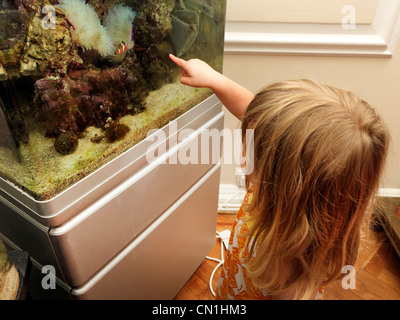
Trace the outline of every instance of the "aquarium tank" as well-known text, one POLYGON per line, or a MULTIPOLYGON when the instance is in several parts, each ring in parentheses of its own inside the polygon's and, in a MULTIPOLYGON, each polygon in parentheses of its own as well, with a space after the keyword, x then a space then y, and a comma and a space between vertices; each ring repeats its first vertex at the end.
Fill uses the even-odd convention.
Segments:
POLYGON ((222 71, 224 27, 226 0, 0 0, 0 176, 39 201, 51 199, 94 171, 143 140, 151 129, 161 128, 213 94, 209 89, 192 88, 180 84, 180 69, 169 60, 170 52, 183 59, 198 58, 204 60, 218 71, 222 71))

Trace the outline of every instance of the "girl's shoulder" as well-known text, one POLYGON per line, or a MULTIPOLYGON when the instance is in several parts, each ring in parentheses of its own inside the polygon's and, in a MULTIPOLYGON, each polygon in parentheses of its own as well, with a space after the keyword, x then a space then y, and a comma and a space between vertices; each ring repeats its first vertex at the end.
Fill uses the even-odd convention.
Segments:
POLYGON ((247 213, 245 209, 246 205, 248 205, 251 203, 253 195, 252 188, 253 187, 250 187, 245 195, 240 208, 237 215, 236 219, 237 221, 241 220, 246 217, 247 213))

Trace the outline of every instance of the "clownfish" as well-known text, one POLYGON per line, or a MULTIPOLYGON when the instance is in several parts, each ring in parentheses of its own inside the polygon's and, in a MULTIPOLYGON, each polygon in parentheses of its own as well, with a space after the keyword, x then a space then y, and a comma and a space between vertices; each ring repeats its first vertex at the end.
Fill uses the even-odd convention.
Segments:
POLYGON ((115 55, 121 55, 127 51, 128 49, 128 45, 123 41, 120 45, 118 50, 115 53, 115 55))

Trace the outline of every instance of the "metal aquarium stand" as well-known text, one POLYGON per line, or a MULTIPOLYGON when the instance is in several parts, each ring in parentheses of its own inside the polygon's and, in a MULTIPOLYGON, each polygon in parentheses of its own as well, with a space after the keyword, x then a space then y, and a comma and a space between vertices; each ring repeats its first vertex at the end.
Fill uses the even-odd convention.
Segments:
POLYGON ((0 236, 8 246, 15 250, 25 251, 29 253, 32 266, 29 278, 28 291, 32 299, 82 299, 86 300, 105 299, 173 299, 215 244, 215 236, 221 163, 213 161, 212 156, 222 148, 222 134, 217 141, 210 141, 208 150, 204 150, 201 141, 201 134, 205 129, 222 131, 224 124, 224 116, 221 103, 214 94, 157 132, 165 134, 165 141, 158 141, 168 146, 163 154, 159 154, 152 162, 147 161, 146 152, 154 145, 156 140, 150 136, 54 198, 48 201, 37 201, 6 180, 0 178, 0 236), (183 164, 176 161, 178 151, 191 146, 198 146, 199 162, 183 164), (41 285, 55 275, 56 288, 41 285), (44 266, 50 266, 55 274, 42 273, 44 266), (208 151, 209 161, 204 161, 204 153, 208 151))

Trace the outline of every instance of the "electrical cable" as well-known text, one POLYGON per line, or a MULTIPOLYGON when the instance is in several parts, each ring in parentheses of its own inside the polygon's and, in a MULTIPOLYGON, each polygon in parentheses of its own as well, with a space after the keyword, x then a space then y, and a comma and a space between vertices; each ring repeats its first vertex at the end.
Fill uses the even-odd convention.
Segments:
POLYGON ((236 197, 242 193, 243 192, 241 189, 240 191, 235 194, 235 195, 228 199, 218 208, 218 212, 221 212, 219 211, 223 208, 231 201, 236 197))
MULTIPOLYGON (((217 266, 214 268, 211 274, 209 282, 209 286, 210 290, 214 297, 216 297, 215 291, 213 290, 212 283, 215 273, 224 263, 224 244, 221 236, 219 232, 217 230, 216 233, 216 239, 220 239, 221 249, 221 259, 216 258, 207 256, 206 255, 206 259, 208 259, 212 261, 218 262, 217 266)), ((218 213, 219 213, 221 209, 225 207, 228 203, 243 192, 242 188, 240 188, 241 190, 236 193, 230 198, 225 201, 218 209, 218 213)))
POLYGON ((221 259, 214 258, 212 257, 206 256, 206 258, 213 261, 218 262, 217 266, 214 269, 211 274, 209 282, 209 286, 210 290, 214 297, 216 297, 215 291, 213 290, 212 283, 215 273, 218 269, 218 268, 222 266, 224 262, 224 245, 221 237, 219 232, 217 230, 216 233, 216 238, 219 238, 221 243, 221 259))

